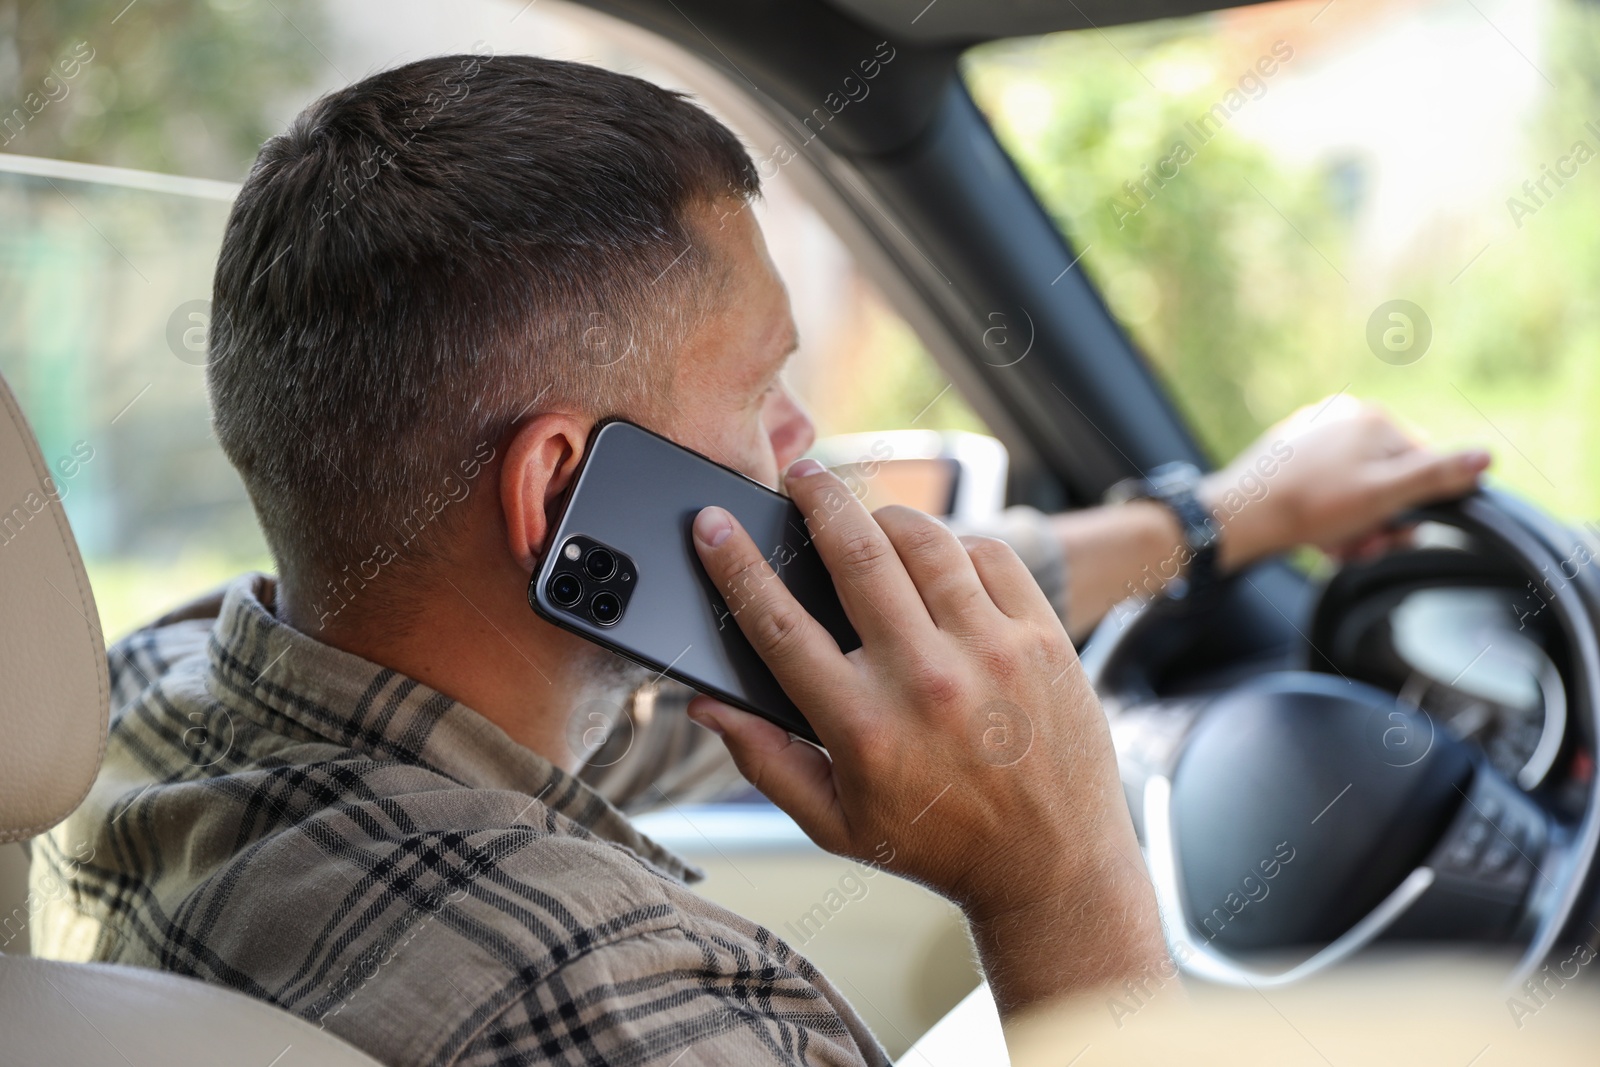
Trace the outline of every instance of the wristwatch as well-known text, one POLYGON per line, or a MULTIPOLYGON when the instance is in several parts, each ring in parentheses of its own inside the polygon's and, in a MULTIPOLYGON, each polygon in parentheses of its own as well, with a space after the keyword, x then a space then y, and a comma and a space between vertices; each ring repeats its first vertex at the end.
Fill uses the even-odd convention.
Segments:
POLYGON ((1139 499, 1156 500, 1168 507, 1177 518, 1183 538, 1183 549, 1175 560, 1181 564, 1179 577, 1168 581, 1165 592, 1173 599, 1198 600, 1218 585, 1219 577, 1216 560, 1220 534, 1219 526, 1197 496, 1203 473, 1193 463, 1173 462, 1156 467, 1143 477, 1128 478, 1113 485, 1104 497, 1107 503, 1124 503, 1139 499))

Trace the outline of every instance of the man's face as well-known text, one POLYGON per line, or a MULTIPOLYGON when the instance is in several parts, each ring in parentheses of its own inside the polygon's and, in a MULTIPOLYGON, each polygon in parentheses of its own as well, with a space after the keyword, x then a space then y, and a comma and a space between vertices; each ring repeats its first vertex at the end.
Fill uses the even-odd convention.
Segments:
POLYGON ((711 314, 689 338, 677 358, 674 404, 657 427, 675 440, 768 486, 777 486, 779 473, 808 449, 815 439, 814 425, 780 378, 781 370, 798 341, 786 290, 769 256, 760 227, 742 202, 724 201, 693 214, 697 240, 705 242, 727 267, 728 277, 711 314))

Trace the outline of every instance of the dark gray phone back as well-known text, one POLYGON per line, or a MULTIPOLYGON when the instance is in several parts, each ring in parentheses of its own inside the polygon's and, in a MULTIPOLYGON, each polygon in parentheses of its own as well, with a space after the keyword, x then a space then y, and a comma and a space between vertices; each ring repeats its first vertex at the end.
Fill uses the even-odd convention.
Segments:
POLYGON ((832 579, 813 546, 801 513, 790 500, 737 472, 631 423, 611 420, 595 429, 546 555, 529 588, 529 602, 543 618, 706 693, 760 715, 813 742, 817 736, 740 631, 733 610, 707 577, 692 543, 691 523, 700 509, 713 503, 734 514, 799 602, 831 633, 844 652, 861 645, 839 604, 832 579), (604 555, 590 558, 599 547, 617 555, 615 570, 602 581, 593 576, 606 570, 604 555), (601 623, 618 602, 622 605, 614 623, 601 623), (552 582, 559 597, 577 600, 565 606, 552 596, 552 582))

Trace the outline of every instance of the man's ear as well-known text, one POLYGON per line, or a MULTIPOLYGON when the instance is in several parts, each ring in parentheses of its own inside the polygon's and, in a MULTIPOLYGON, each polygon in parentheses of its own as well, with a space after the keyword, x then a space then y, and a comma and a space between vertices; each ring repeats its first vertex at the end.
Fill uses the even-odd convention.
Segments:
POLYGON ((550 413, 537 416, 519 427, 509 444, 500 473, 500 492, 509 549, 526 572, 532 574, 553 530, 555 505, 561 493, 568 487, 583 455, 593 421, 566 414, 550 413))

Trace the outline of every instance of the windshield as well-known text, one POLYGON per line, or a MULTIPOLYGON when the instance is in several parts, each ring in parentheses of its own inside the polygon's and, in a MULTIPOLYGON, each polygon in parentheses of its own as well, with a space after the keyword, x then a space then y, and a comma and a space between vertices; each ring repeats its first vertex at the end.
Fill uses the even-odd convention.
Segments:
POLYGON ((1594 295, 1600 284, 1600 84, 1600 9, 1570 0, 1528 0, 1389 3, 1311 0, 1121 28, 1065 33, 985 45, 966 54, 963 70, 971 92, 1122 324, 1147 354, 1205 447, 1221 461, 1293 408, 1342 391, 1376 401, 1439 445, 1480 444, 1494 450, 1497 481, 1572 519, 1600 514, 1600 431, 1590 413, 1600 393, 1600 317, 1594 295))

